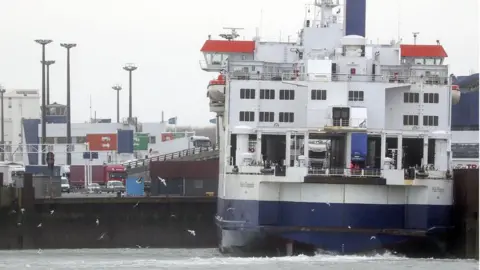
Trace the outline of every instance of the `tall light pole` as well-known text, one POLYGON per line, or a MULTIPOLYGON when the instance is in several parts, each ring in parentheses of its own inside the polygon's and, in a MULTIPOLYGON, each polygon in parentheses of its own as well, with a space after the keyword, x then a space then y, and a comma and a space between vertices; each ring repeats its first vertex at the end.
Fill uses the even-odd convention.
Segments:
POLYGON ((45 46, 50 43, 52 42, 52 40, 44 39, 38 39, 34 41, 42 46, 42 62, 41 60, 42 68, 42 109, 41 107, 42 115, 41 124, 42 136, 41 143, 42 147, 41 164, 45 165, 46 161, 45 158, 46 150, 45 146, 46 140, 46 105, 45 72, 45 46))
POLYGON ((138 68, 133 64, 129 63, 128 63, 122 68, 125 70, 129 72, 129 113, 128 120, 129 124, 131 124, 133 123, 132 110, 132 72, 138 68))
POLYGON ((71 165, 71 146, 72 142, 71 133, 71 112, 70 81, 70 49, 76 47, 76 43, 61 43, 60 45, 65 48, 67 49, 67 105, 67 158, 67 165, 71 165))
POLYGON ((120 103, 120 98, 119 93, 122 88, 121 86, 117 84, 117 85, 112 86, 112 89, 116 91, 117 93, 117 123, 120 123, 120 109, 119 111, 120 103))
POLYGON ((5 159, 5 141, 4 134, 5 136, 4 127, 4 94, 6 91, 0 84, 0 91, 1 109, 1 143, 0 141, 1 147, 1 161, 4 161, 5 159))
POLYGON ((50 94, 49 79, 50 75, 49 71, 50 65, 55 64, 55 61, 53 60, 48 60, 43 63, 45 66, 46 64, 46 105, 49 105, 50 103, 50 94))

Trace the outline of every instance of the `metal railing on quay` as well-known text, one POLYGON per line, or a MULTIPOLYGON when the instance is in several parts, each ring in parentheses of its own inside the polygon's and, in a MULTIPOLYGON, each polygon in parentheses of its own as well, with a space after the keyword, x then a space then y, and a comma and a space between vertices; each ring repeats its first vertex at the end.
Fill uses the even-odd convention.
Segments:
POLYGON ((127 170, 133 168, 147 166, 150 162, 161 161, 173 160, 179 158, 196 155, 201 153, 217 151, 219 149, 217 144, 207 147, 200 147, 187 149, 171 153, 150 157, 146 159, 142 159, 136 160, 123 164, 127 170))
POLYGON ((251 80, 274 81, 328 81, 351 82, 369 82, 392 83, 403 83, 412 84, 421 83, 433 85, 447 85, 451 82, 449 77, 431 76, 403 76, 396 74, 370 75, 358 74, 342 74, 338 73, 334 74, 330 73, 259 73, 261 72, 253 73, 238 71, 229 72, 229 78, 233 80, 251 80))
POLYGON ((379 169, 361 169, 339 168, 329 168, 325 169, 319 168, 309 168, 308 173, 308 175, 331 176, 338 176, 361 177, 380 177, 381 175, 381 170, 379 169))

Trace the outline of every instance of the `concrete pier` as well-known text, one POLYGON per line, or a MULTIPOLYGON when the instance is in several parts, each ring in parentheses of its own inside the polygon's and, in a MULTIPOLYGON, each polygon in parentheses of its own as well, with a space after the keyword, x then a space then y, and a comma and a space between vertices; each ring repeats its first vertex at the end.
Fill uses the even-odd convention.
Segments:
POLYGON ((26 207, 23 213, 18 209, 14 212, 8 208, 0 209, 0 249, 40 249, 85 248, 135 248, 139 247, 172 248, 211 248, 217 246, 216 233, 214 222, 216 207, 216 197, 151 197, 149 198, 62 198, 36 200, 33 207, 26 207), (195 231, 195 235, 190 234, 189 230, 195 231))

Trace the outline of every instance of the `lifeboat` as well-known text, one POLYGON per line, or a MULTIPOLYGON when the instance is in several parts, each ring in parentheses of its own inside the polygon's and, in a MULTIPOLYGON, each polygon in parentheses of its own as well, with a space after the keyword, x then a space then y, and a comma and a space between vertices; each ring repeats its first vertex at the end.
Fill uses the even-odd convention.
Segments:
POLYGON ((207 88, 207 97, 211 99, 212 102, 221 102, 223 103, 225 99, 225 92, 224 94, 226 84, 225 83, 225 76, 221 74, 215 79, 210 81, 207 88))
POLYGON ((454 105, 459 103, 461 95, 460 89, 458 85, 452 85, 451 88, 452 100, 452 104, 454 105))

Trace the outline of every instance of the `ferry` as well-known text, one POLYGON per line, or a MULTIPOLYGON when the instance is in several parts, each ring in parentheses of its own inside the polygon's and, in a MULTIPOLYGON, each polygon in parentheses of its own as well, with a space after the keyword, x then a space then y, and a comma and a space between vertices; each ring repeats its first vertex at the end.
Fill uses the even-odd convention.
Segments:
POLYGON ((268 42, 256 37, 252 40, 238 40, 238 28, 231 28, 216 40, 209 36, 201 48, 204 58, 199 65, 204 71, 218 73, 208 85, 207 96, 210 100, 210 111, 216 113, 220 146, 218 203, 216 219, 219 235, 219 250, 239 255, 274 255, 313 254, 319 250, 342 254, 348 254, 384 250, 404 252, 422 249, 443 250, 445 232, 451 229, 452 191, 451 117, 453 104, 462 99, 457 86, 453 85, 445 60, 448 55, 439 41, 428 44, 403 44, 399 41, 383 44, 373 44, 365 39, 366 0, 317 0, 306 7, 303 25, 295 42, 268 42))

